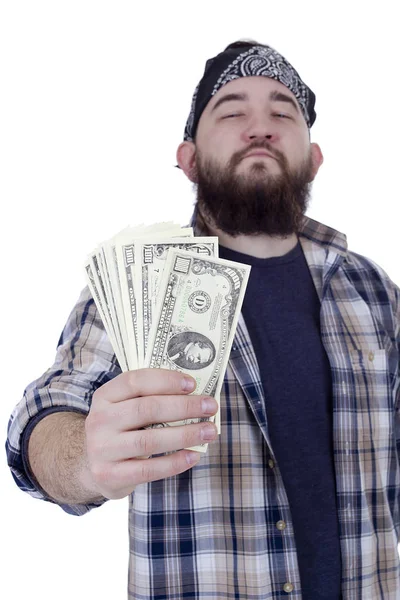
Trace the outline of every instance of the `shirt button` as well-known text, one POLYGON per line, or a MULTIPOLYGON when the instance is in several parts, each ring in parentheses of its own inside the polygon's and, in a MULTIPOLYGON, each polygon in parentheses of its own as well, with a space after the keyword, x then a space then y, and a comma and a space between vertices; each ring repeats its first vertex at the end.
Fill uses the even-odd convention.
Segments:
POLYGON ((276 524, 277 529, 280 530, 284 530, 286 528, 286 524, 285 521, 281 520, 279 520, 276 524))
POLYGON ((274 468, 275 464, 273 460, 271 459, 269 459, 268 462, 268 466, 272 469, 274 468))
POLYGON ((370 362, 371 360, 371 363, 374 359, 374 352, 370 351, 368 357, 370 362))
POLYGON ((292 583, 288 582, 284 584, 283 589, 285 592, 289 593, 293 591, 294 587, 292 583))

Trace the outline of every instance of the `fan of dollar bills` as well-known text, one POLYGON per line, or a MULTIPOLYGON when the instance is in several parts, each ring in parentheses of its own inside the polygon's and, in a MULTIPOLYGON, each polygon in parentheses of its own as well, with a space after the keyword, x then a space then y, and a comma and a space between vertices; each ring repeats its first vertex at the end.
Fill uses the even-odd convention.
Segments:
MULTIPOLYGON (((173 223, 160 223, 149 226, 128 227, 97 247, 88 257, 85 263, 85 272, 88 284, 116 356, 123 371, 144 368, 160 368, 178 370, 193 376, 197 384, 193 394, 214 396, 218 401, 250 271, 250 266, 218 258, 218 237, 194 237, 192 228, 183 228, 173 223)), ((220 431, 220 410, 213 419, 220 431)), ((179 425, 183 422, 157 424, 158 426, 179 425)))

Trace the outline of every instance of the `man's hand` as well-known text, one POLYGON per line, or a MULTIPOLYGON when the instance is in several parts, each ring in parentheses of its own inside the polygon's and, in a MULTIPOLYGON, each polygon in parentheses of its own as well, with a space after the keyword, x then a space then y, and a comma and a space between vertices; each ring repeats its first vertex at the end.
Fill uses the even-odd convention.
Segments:
POLYGON ((147 429, 142 428, 158 423, 213 416, 217 411, 217 402, 209 396, 188 396, 195 386, 194 379, 178 372, 159 369, 142 369, 123 373, 99 388, 93 395, 91 408, 85 422, 86 446, 88 466, 92 479, 92 483, 103 496, 110 499, 118 499, 129 495, 138 484, 172 476, 181 473, 195 465, 199 460, 200 453, 182 449, 213 441, 218 435, 214 424, 205 422, 181 426, 147 429), (151 458, 144 457, 173 451, 170 455, 151 458))

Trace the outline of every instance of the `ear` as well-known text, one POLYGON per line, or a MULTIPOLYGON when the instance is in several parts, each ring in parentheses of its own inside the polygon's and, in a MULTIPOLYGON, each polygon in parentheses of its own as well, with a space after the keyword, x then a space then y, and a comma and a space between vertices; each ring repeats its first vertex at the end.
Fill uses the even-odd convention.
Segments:
POLYGON ((323 163, 324 159, 321 149, 319 145, 315 143, 310 144, 311 152, 311 158, 313 167, 312 168, 312 177, 311 181, 313 181, 318 172, 320 167, 323 163))
POLYGON ((193 142, 186 141, 181 143, 178 147, 176 156, 179 167, 184 171, 186 176, 194 183, 198 182, 197 181, 196 158, 196 148, 193 142))

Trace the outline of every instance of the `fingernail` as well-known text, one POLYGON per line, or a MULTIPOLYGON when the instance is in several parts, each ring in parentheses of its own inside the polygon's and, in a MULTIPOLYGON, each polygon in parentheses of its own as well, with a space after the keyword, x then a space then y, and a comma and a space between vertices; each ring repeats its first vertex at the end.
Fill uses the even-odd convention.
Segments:
POLYGON ((206 424, 201 430, 201 437, 202 441, 212 441, 216 436, 216 430, 215 426, 211 424, 206 424))
POLYGON ((187 377, 189 378, 184 377, 182 380, 181 384, 183 392, 184 391, 193 391, 195 388, 196 384, 195 379, 187 377))
POLYGON ((215 400, 212 398, 203 398, 201 405, 203 414, 207 415, 211 415, 215 413, 217 408, 217 404, 215 400))
POLYGON ((188 464, 191 465, 192 465, 198 462, 200 458, 200 452, 188 451, 186 453, 186 459, 188 464))

